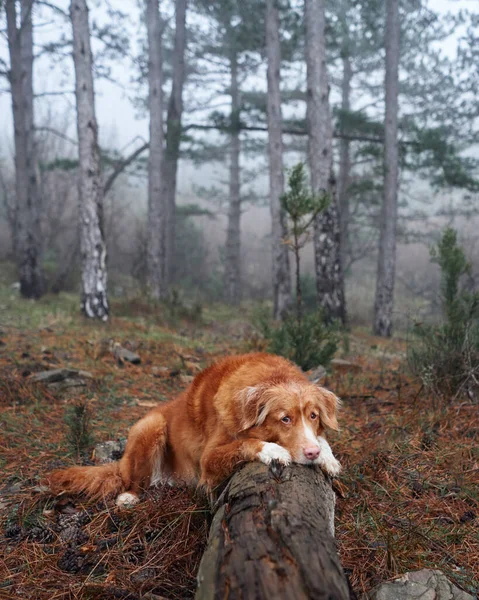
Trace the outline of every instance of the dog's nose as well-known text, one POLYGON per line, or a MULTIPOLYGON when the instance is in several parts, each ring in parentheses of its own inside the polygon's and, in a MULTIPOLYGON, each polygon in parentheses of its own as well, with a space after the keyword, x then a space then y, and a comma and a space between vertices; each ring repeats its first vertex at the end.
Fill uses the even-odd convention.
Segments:
POLYGON ((303 448, 303 452, 305 456, 308 460, 314 460, 319 457, 320 451, 320 447, 318 446, 303 448))

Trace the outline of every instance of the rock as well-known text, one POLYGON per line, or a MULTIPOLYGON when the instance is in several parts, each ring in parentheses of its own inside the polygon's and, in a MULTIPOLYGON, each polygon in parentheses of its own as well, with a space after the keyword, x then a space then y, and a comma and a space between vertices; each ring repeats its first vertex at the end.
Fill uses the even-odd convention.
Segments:
POLYGON ((173 375, 172 374, 172 370, 170 368, 166 367, 160 367, 152 366, 151 371, 152 375, 157 378, 168 378, 173 375))
POLYGON ((338 373, 360 373, 364 368, 360 365, 343 359, 335 358, 330 363, 332 371, 338 373))
POLYGON ((72 381, 77 378, 83 379, 93 379, 93 375, 86 371, 68 368, 58 368, 37 373, 31 377, 31 381, 47 384, 62 382, 68 380, 72 381))
POLYGON ((96 445, 93 453, 95 461, 99 463, 107 463, 115 461, 120 459, 124 452, 126 445, 126 438, 123 438, 119 440, 110 440, 96 445))
POLYGON ((86 386, 86 382, 84 379, 76 378, 68 378, 62 381, 50 383, 47 387, 51 390, 57 392, 63 392, 71 388, 82 387, 86 386))
POLYGON ((377 586, 371 591, 363 597, 363 600, 412 600, 416 599, 425 600, 474 600, 473 596, 465 592, 449 581, 440 570, 423 569, 418 571, 410 572, 392 581, 383 583, 377 586))
POLYGON ((87 379, 93 379, 93 375, 86 371, 68 368, 62 368, 58 369, 53 369, 35 374, 31 378, 32 381, 44 384, 48 389, 57 393, 61 393, 70 391, 73 388, 83 387, 87 385, 87 379))
POLYGON ((309 380, 314 383, 318 383, 326 377, 327 373, 327 372, 324 366, 320 365, 311 370, 311 371, 308 376, 309 380))
POLYGON ((123 364, 123 361, 129 362, 133 364, 141 364, 141 359, 139 355, 123 347, 117 342, 113 345, 113 354, 119 364, 123 364))

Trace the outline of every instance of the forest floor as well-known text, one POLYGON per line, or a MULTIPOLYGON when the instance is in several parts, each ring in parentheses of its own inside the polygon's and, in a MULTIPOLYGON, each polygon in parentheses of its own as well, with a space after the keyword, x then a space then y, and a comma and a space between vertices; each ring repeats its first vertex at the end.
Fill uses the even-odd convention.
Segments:
MULTIPOLYGON (((78 298, 70 296, 48 297, 36 303, 21 300, 8 288, 0 288, 0 598, 62 599, 83 598, 157 598, 186 599, 194 596, 196 572, 208 531, 208 511, 203 497, 187 489, 163 488, 152 490, 142 504, 127 512, 110 505, 63 501, 53 512, 51 500, 39 488, 40 477, 53 468, 78 462, 78 450, 70 439, 72 406, 84 406, 91 415, 89 430, 94 435, 81 459, 90 462, 95 442, 126 437, 129 427, 150 408, 184 390, 194 373, 224 354, 254 350, 261 346, 246 318, 220 305, 206 308, 202 317, 182 314, 178 307, 157 309, 142 301, 114 302, 112 321, 105 325, 93 324, 78 316, 78 298), (94 378, 64 394, 32 381, 32 374, 61 366, 89 371, 94 378), (114 341, 139 353, 143 362, 138 365, 118 363, 110 349, 114 341)), ((460 400, 447 404, 427 395, 407 371, 405 339, 381 340, 361 330, 353 330, 348 343, 337 354, 356 365, 330 371, 325 384, 343 398, 339 433, 329 439, 344 468, 337 488, 336 533, 342 563, 358 596, 383 579, 424 567, 438 567, 469 593, 479 590, 479 411, 477 405, 460 400)))

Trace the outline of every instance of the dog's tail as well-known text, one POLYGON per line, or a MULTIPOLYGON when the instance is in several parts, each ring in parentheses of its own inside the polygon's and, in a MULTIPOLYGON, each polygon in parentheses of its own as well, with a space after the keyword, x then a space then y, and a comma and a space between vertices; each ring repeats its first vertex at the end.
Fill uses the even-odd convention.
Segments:
POLYGON ((117 495, 125 490, 125 486, 120 474, 119 462, 115 462, 97 466, 77 466, 65 469, 56 470, 47 475, 45 482, 51 493, 57 495, 61 493, 82 494, 91 499, 110 498, 117 495))

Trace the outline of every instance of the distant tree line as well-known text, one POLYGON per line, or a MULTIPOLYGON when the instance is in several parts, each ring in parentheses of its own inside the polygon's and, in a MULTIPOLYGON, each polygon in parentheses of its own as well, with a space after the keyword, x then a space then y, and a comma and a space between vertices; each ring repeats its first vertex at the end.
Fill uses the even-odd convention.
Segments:
POLYGON ((155 301, 167 298, 174 277, 180 217, 176 201, 179 159, 228 164, 227 220, 222 289, 224 299, 233 305, 241 300, 243 279, 241 258, 242 238, 241 217, 250 194, 247 183, 256 176, 245 166, 267 155, 271 220, 272 290, 275 319, 284 318, 293 307, 292 272, 287 246, 287 229, 281 199, 284 192, 285 169, 294 156, 307 157, 312 193, 329 197, 327 209, 315 215, 313 236, 317 301, 326 319, 348 323, 345 279, 355 261, 375 249, 378 256, 373 329, 377 335, 391 336, 393 323, 396 251, 400 233, 399 201, 407 198, 409 182, 416 177, 426 178, 432 187, 466 191, 469 199, 477 193, 476 161, 464 152, 478 141, 474 123, 479 108, 474 96, 477 76, 462 77, 477 66, 474 43, 479 26, 476 16, 463 11, 454 17, 439 15, 428 0, 165 0, 141 1, 141 55, 137 60, 139 90, 147 87, 147 98, 138 91, 138 105, 149 117, 149 136, 128 155, 108 155, 100 148, 94 98, 95 78, 109 75, 108 64, 127 59, 130 44, 122 29, 129 15, 104 4, 109 22, 102 28, 90 18, 87 0, 71 0, 68 14, 53 0, 5 0, 0 5, 0 18, 5 20, 9 60, 0 60, 0 73, 9 83, 14 128, 15 180, 13 197, 3 193, 11 228, 22 296, 39 299, 46 291, 40 221, 43 204, 38 150, 40 129, 35 122, 34 43, 35 25, 46 12, 58 25, 61 35, 41 50, 59 61, 73 57, 78 155, 72 162, 78 176, 79 210, 79 244, 72 244, 72 257, 81 257, 81 307, 87 317, 109 319, 107 246, 105 240, 105 198, 118 178, 147 156, 148 206, 145 236, 146 290, 155 301), (449 60, 441 51, 439 42, 457 35, 458 57, 449 60), (92 38, 103 43, 103 52, 92 53, 92 38), (174 19, 165 19, 165 13, 174 9, 174 19))

